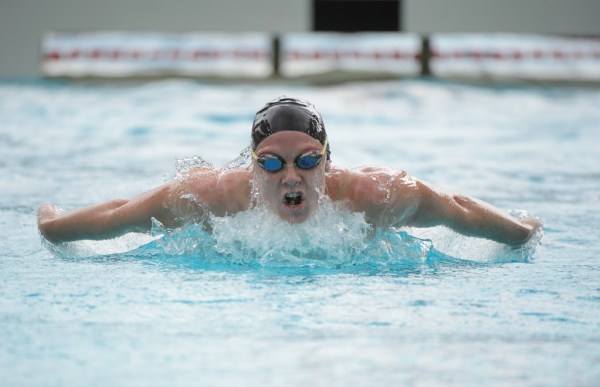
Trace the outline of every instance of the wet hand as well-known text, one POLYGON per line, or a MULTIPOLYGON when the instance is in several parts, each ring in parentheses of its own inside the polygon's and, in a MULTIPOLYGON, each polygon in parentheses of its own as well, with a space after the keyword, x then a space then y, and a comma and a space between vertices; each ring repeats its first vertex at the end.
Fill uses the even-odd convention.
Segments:
POLYGON ((519 221, 530 228, 530 233, 528 238, 526 239, 528 240, 536 233, 542 228, 542 223, 540 219, 535 217, 531 215, 528 215, 519 221))
POLYGON ((48 203, 47 203, 40 205, 37 210, 37 213, 38 225, 43 222, 47 220, 53 219, 59 215, 59 212, 56 206, 53 205, 48 203))

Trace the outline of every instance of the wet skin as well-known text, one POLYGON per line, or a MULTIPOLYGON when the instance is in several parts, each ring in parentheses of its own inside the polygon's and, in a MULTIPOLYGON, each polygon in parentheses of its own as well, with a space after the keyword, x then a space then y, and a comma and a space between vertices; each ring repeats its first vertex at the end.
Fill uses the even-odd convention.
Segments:
POLYGON ((259 197, 270 210, 282 219, 292 223, 299 223, 304 221, 312 215, 318 206, 320 195, 324 194, 326 180, 326 173, 329 164, 325 155, 316 167, 306 170, 297 167, 294 162, 298 155, 311 151, 320 152, 323 145, 305 133, 291 131, 282 131, 269 136, 257 146, 255 152, 259 157, 264 154, 274 154, 285 160, 286 164, 282 170, 275 172, 267 172, 254 160, 254 179, 259 193, 259 197))
POLYGON ((271 135, 259 144, 255 150, 256 155, 268 153, 281 157, 287 163, 281 171, 267 172, 255 160, 252 169, 217 170, 208 167, 190 171, 188 178, 182 181, 175 180, 153 190, 131 198, 114 200, 67 213, 62 215, 50 204, 40 206, 38 213, 39 230, 46 239, 53 242, 62 242, 83 239, 107 239, 132 231, 145 232, 151 228, 153 217, 169 228, 177 227, 191 219, 201 220, 208 213, 218 216, 227 216, 250 208, 258 201, 283 220, 292 223, 300 223, 310 218, 317 208, 322 195, 328 196, 332 201, 344 203, 351 211, 364 213, 367 221, 378 227, 402 226, 427 227, 443 225, 465 235, 483 237, 515 246, 525 243, 541 225, 539 220, 531 216, 518 221, 488 204, 462 195, 446 193, 401 171, 393 171, 383 168, 366 167, 355 170, 334 167, 323 157, 317 166, 308 170, 299 169, 294 162, 299 155, 312 151, 321 152, 322 144, 302 132, 282 131, 271 135), (258 192, 256 196, 251 193, 253 184, 258 192))

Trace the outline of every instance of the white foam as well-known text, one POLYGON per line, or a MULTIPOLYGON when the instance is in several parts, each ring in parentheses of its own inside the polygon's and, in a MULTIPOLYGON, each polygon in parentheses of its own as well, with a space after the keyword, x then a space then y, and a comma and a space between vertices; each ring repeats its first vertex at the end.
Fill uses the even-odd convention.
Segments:
POLYGON ((103 256, 128 252, 147 244, 161 237, 157 235, 152 236, 147 234, 135 233, 129 233, 119 237, 105 240, 84 240, 54 244, 42 239, 45 246, 56 255, 65 258, 81 258, 103 256))
POLYGON ((273 265, 295 263, 303 263, 329 266, 344 263, 364 250, 367 244, 371 228, 364 218, 364 214, 350 212, 342 206, 336 205, 327 199, 323 199, 315 214, 305 222, 298 224, 293 224, 283 221, 262 205, 228 217, 213 217, 212 220, 215 249, 218 253, 229 256, 235 261, 253 260, 266 265, 273 265))

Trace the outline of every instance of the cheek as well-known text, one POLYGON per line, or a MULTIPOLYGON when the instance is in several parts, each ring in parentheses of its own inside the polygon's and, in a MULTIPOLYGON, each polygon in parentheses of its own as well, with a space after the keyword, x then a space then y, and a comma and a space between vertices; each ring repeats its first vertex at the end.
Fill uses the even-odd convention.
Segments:
POLYGON ((275 176, 267 173, 263 171, 258 171, 254 176, 259 193, 264 197, 267 197, 274 194, 277 189, 277 185, 275 176))
POLYGON ((306 181, 309 186, 315 193, 320 194, 324 193, 325 183, 325 173, 324 169, 319 168, 319 170, 315 171, 316 172, 306 179, 306 181))

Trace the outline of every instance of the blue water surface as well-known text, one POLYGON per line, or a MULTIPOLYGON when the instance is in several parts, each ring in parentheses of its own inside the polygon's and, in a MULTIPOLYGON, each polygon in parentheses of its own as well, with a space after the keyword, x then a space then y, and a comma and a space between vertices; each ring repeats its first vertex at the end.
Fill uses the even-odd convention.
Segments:
POLYGON ((121 86, 46 81, 0 82, 0 231, 2 235, 0 263, 0 386, 105 385, 328 385, 462 385, 595 386, 600 379, 600 248, 597 231, 600 227, 600 91, 588 88, 529 86, 482 86, 422 80, 346 84, 324 87, 297 85, 217 85, 178 80, 121 86), (392 229, 365 238, 360 218, 341 213, 332 218, 337 224, 295 241, 274 233, 259 238, 247 228, 233 233, 234 227, 263 218, 242 217, 222 220, 212 235, 193 225, 171 233, 155 230, 154 236, 130 235, 115 240, 51 246, 42 243, 36 229, 35 208, 45 201, 69 210, 115 198, 135 195, 172 179, 193 155, 219 166, 232 160, 248 145, 252 115, 267 101, 284 93, 312 100, 324 116, 330 139, 334 163, 343 166, 380 165, 402 169, 437 186, 485 200, 506 211, 525 210, 544 220, 542 240, 519 252, 486 240, 463 237, 445 229, 392 229), (291 247, 305 242, 305 250, 291 247))

